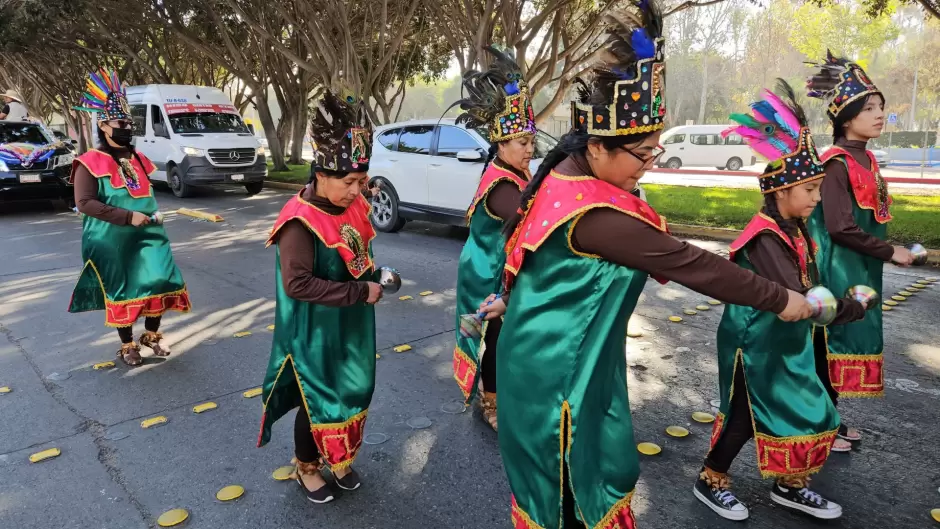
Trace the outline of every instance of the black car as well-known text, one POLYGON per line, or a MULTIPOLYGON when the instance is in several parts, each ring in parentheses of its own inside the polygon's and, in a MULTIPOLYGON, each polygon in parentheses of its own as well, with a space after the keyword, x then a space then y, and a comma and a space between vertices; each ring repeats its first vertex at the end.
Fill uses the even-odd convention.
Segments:
POLYGON ((61 144, 49 154, 38 157, 43 161, 32 161, 28 159, 28 149, 22 149, 24 143, 38 150, 50 144, 56 144, 57 140, 38 124, 18 121, 0 121, 0 202, 28 200, 63 200, 70 204, 73 199, 73 190, 69 180, 74 153, 68 146, 61 144))

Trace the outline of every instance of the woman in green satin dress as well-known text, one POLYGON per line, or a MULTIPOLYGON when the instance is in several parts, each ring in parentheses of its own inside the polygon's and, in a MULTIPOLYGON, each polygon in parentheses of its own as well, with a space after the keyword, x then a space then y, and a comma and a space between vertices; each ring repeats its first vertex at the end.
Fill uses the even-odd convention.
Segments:
POLYGON ((631 500, 639 474, 627 388, 625 344, 627 322, 650 275, 679 282, 716 298, 773 312, 790 321, 809 317, 810 309, 804 298, 710 253, 668 236, 665 221, 645 202, 629 193, 662 152, 657 145, 665 122, 661 17, 657 3, 643 1, 632 9, 608 17, 602 64, 593 67, 591 84, 572 105, 574 127, 547 156, 520 199, 521 212, 506 223, 511 235, 507 248, 506 281, 511 302, 496 300, 484 309, 489 320, 506 312, 498 346, 497 375, 500 382, 500 449, 512 494, 512 525, 517 529, 551 529, 580 527, 634 529, 635 523, 631 500))
POLYGON ((497 431, 496 346, 502 320, 483 323, 482 337, 474 338, 461 334, 460 315, 476 312, 480 299, 499 290, 505 261, 505 239, 502 234, 502 225, 517 209, 521 192, 529 178, 529 164, 534 152, 536 127, 529 94, 520 69, 511 56, 490 45, 486 49, 494 58, 489 69, 483 73, 472 70, 465 73, 463 83, 467 87, 468 97, 457 102, 465 112, 455 120, 469 129, 487 129, 491 145, 478 188, 467 213, 469 237, 460 255, 457 284, 457 328, 453 362, 454 376, 467 404, 471 403, 481 378, 483 389, 480 402, 483 419, 497 431))

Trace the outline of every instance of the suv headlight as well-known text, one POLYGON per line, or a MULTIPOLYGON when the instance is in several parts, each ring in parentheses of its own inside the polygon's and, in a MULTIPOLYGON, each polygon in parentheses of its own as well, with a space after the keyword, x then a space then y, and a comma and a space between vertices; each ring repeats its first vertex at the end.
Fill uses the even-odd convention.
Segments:
POLYGON ((7 165, 4 161, 0 160, 0 172, 8 172, 9 170, 8 166, 7 165))
POLYGON ((69 153, 56 157, 54 164, 55 168, 72 164, 74 160, 74 154, 69 153))
POLYGON ((183 147, 182 150, 185 155, 195 157, 201 157, 205 156, 205 150, 192 147, 183 147))

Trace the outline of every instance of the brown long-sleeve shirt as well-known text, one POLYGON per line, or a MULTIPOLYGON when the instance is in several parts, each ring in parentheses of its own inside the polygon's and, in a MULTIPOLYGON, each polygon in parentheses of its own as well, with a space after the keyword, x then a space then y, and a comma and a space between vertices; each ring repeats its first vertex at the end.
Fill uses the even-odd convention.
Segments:
MULTIPOLYGON (((781 313, 787 305, 788 295, 784 287, 740 267, 730 261, 670 236, 637 219, 608 208, 597 208, 585 214, 574 228, 572 241, 579 251, 594 254, 612 262, 649 273, 681 284, 701 293, 729 303, 754 307, 759 310, 781 313)), ((554 168, 557 173, 572 176, 591 174, 586 161, 570 157, 554 168)))
MULTIPOLYGON (((367 299, 369 292, 367 282, 363 281, 340 282, 323 279, 314 275, 315 254, 316 248, 313 234, 299 220, 290 220, 279 231, 277 241, 280 252, 280 263, 283 288, 288 296, 301 301, 336 307, 350 306, 367 299)), ((318 197, 311 186, 303 191, 303 198, 328 214, 333 215, 343 214, 345 208, 336 206, 324 198, 318 197)))
MULTIPOLYGON (((801 273, 794 261, 794 254, 784 243, 778 235, 770 233, 761 233, 751 240, 747 247, 747 257, 759 275, 787 288, 804 294, 810 289, 803 284, 801 278, 801 273)), ((838 300, 837 316, 831 325, 837 325, 859 320, 865 317, 865 309, 860 303, 853 299, 844 298, 838 300)))
MULTIPOLYGON (((510 182, 502 181, 495 186, 490 192, 486 199, 486 208, 493 214, 503 220, 507 219, 515 213, 520 206, 520 200, 521 192, 515 184, 510 182)), ((503 161, 497 157, 492 163, 525 179, 528 179, 522 173, 503 161)))
MULTIPOLYGON (((98 180, 81 164, 76 164, 77 168, 72 176, 74 197, 78 211, 88 216, 117 225, 127 225, 131 223, 132 212, 129 210, 105 204, 98 199, 98 180)), ((114 152, 117 158, 130 158, 130 152, 126 150, 115 150, 114 152)))
MULTIPOLYGON (((821 184, 822 205, 826 228, 834 243, 862 254, 871 256, 884 261, 889 261, 893 255, 894 249, 892 245, 860 229, 855 222, 853 215, 853 193, 846 166, 841 161, 831 160, 825 166, 826 175, 821 184)), ((846 140, 842 138, 835 144, 846 150, 853 158, 867 169, 871 169, 871 161, 867 154, 867 142, 846 140)))

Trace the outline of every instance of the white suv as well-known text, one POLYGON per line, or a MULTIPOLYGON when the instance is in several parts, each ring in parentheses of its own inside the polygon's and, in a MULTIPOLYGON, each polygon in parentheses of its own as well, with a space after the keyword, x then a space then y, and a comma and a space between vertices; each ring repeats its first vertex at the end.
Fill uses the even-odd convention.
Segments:
MULTIPOLYGON (((432 119, 389 124, 375 129, 373 150, 369 170, 372 180, 382 182, 381 192, 373 201, 372 222, 377 229, 384 232, 399 231, 407 220, 424 220, 461 226, 465 225, 465 216, 479 183, 485 158, 490 146, 483 131, 472 130, 455 124, 453 119, 437 120, 432 119)), ((556 145, 558 140, 540 130, 536 137, 536 148, 529 170, 534 175, 543 157, 556 145)))

